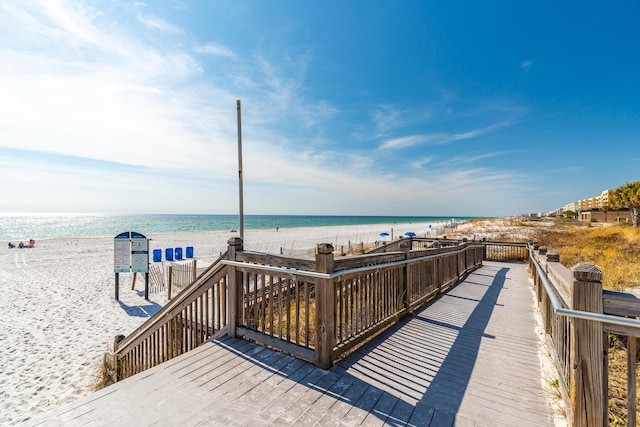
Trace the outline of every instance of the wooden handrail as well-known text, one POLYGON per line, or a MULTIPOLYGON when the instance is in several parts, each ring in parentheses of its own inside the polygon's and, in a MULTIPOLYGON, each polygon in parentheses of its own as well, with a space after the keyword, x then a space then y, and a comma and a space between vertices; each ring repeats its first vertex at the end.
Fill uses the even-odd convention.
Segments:
POLYGON ((196 298, 200 296, 203 290, 212 281, 218 280, 225 274, 225 267, 221 262, 226 256, 226 252, 199 275, 193 283, 182 292, 163 307, 155 314, 139 327, 119 342, 118 347, 114 352, 117 356, 129 351, 136 346, 142 341, 147 338, 149 334, 157 330, 160 325, 165 323, 172 318, 196 298))
POLYGON ((606 359, 608 340, 602 339, 602 333, 628 336, 627 406, 628 425, 636 425, 636 341, 640 334, 640 321, 635 318, 640 316, 640 299, 631 294, 602 290, 601 273, 594 266, 586 264, 578 265, 573 268, 573 274, 556 260, 550 262, 539 252, 530 248, 530 271, 533 276, 533 282, 544 319, 546 332, 549 336, 550 349, 558 372, 563 379, 564 399, 569 402, 571 423, 577 426, 608 425, 608 366, 606 359))
MULTIPOLYGON (((465 274, 481 265, 485 246, 483 242, 447 241, 448 246, 412 250, 412 239, 401 239, 397 247, 399 251, 343 257, 335 257, 329 246, 318 247, 315 261, 242 250, 242 242, 238 239, 229 239, 229 250, 156 314, 119 343, 114 353, 116 362, 123 366, 122 377, 138 372, 191 349, 208 339, 219 329, 224 328, 229 335, 246 337, 283 350, 326 368, 343 352, 366 340, 459 281, 465 274), (210 325, 211 310, 217 311, 215 316, 223 316, 212 330, 210 325), (320 254, 327 259, 321 263, 317 260, 320 254)), ((504 247, 522 246, 510 243, 504 247)))

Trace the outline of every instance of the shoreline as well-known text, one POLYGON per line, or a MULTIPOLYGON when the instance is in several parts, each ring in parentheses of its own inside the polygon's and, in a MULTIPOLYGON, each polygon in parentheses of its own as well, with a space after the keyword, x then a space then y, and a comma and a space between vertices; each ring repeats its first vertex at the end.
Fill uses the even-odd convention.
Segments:
MULTIPOLYGON (((238 215, 195 215, 173 214, 101 215, 96 214, 78 215, 64 215, 48 214, 27 216, 15 214, 0 214, 0 241, 18 241, 32 238, 40 241, 53 238, 100 237, 113 237, 124 231, 136 231, 145 235, 190 232, 227 232, 240 229, 238 215)), ((289 229, 294 228, 347 226, 352 227, 388 224, 423 223, 438 223, 470 221, 472 217, 357 216, 295 215, 245 215, 244 230, 252 230, 289 229)))

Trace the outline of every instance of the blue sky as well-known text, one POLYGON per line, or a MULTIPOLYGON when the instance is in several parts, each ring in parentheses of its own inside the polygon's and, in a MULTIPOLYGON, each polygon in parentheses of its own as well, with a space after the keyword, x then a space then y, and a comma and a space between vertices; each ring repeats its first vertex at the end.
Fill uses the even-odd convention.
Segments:
POLYGON ((172 1, 148 3, 117 1, 0 1, 0 158, 1 212, 174 213, 235 213, 238 208, 238 173, 236 100, 242 100, 244 208, 246 214, 292 214, 498 216, 549 210, 640 178, 640 4, 635 1, 598 2, 422 1, 172 1))

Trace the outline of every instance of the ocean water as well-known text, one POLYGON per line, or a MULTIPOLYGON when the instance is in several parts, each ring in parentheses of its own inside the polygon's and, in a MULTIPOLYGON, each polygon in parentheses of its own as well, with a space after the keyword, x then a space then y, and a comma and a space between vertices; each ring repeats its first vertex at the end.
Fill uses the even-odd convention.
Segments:
MULTIPOLYGON (((145 235, 179 232, 220 231, 239 230, 239 216, 235 215, 136 214, 132 215, 56 214, 0 214, 0 241, 21 241, 49 239, 55 238, 110 237, 126 231, 136 231, 145 235)), ((244 215, 244 230, 326 226, 404 223, 462 221, 471 217, 363 216, 313 216, 291 215, 244 215)))

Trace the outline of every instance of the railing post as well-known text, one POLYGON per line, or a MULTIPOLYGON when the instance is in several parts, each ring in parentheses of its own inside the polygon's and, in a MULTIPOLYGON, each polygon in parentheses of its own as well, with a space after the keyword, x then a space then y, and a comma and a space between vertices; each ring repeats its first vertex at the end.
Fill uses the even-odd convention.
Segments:
POLYGON ((125 335, 119 334, 114 337, 112 357, 111 361, 112 365, 113 373, 111 376, 111 378, 114 383, 118 381, 122 376, 122 368, 118 365, 120 365, 119 361, 119 357, 117 353, 118 347, 120 342, 125 339, 125 335))
MULTIPOLYGON (((236 337, 236 328, 241 321, 242 311, 242 281, 241 272, 239 272, 235 266, 228 265, 228 272, 228 335, 232 337, 236 337)), ((243 250, 243 242, 241 238, 237 237, 233 237, 228 240, 228 259, 231 261, 236 261, 236 253, 243 250)))
POLYGON ((469 272, 469 255, 468 257, 469 246, 467 238, 463 238, 462 241, 465 246, 464 253, 464 272, 465 274, 468 270, 469 272))
MULTIPOLYGON (((315 295, 316 301, 316 323, 315 346, 315 362, 316 366, 322 369, 329 369, 333 366, 334 358, 334 348, 336 344, 336 320, 335 316, 336 308, 336 294, 335 285, 333 279, 317 279, 315 295)), ((333 245, 324 243, 326 244, 318 244, 316 255, 316 272, 329 274, 334 272, 334 266, 333 245)))
MULTIPOLYGON (((599 322, 574 318, 572 322, 572 334, 571 351, 572 357, 571 384, 571 406, 572 426, 602 426, 607 406, 607 400, 603 390, 603 325, 599 322)), ((603 310, 602 289, 602 273, 595 266, 588 264, 578 264, 572 268, 573 274, 573 280, 571 286, 571 309, 602 314, 603 310)))
POLYGON ((168 270, 168 300, 171 300, 172 298, 172 294, 173 274, 173 266, 171 265, 169 265, 168 270))
MULTIPOLYGON (((411 265, 407 263, 404 265, 403 272, 402 297, 402 301, 404 309, 410 309, 410 300, 409 296, 412 291, 412 278, 411 265)), ((404 256, 405 260, 409 260, 411 248, 412 243, 411 240, 406 240, 402 239, 404 240, 399 244, 400 251, 404 252, 404 256)))
POLYGON ((485 260, 487 259, 487 250, 486 237, 483 237, 482 242, 483 248, 483 252, 482 259, 485 260))

